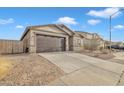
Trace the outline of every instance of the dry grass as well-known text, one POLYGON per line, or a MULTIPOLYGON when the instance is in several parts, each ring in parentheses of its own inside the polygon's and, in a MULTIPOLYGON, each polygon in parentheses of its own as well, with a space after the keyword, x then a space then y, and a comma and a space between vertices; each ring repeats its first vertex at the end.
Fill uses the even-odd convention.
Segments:
POLYGON ((100 51, 99 50, 95 51, 88 51, 84 50, 86 51, 81 52, 82 54, 87 55, 92 57, 99 58, 105 60, 113 59, 115 56, 114 55, 109 53, 108 50, 104 50, 100 51))
POLYGON ((12 66, 10 62, 6 59, 4 58, 0 58, 0 79, 1 79, 7 75, 7 73, 11 70, 9 69, 13 67, 12 66))

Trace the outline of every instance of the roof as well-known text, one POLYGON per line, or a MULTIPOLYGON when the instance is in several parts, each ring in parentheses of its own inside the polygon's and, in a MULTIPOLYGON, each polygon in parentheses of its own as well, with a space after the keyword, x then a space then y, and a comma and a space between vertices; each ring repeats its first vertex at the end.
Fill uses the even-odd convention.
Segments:
POLYGON ((81 33, 90 34, 91 35, 95 33, 91 33, 84 31, 76 31, 74 32, 81 33))
POLYGON ((63 24, 49 24, 45 25, 41 25, 31 26, 26 27, 26 28, 20 40, 22 40, 28 32, 32 29, 34 29, 38 27, 50 26, 54 26, 61 30, 62 30, 69 35, 71 35, 67 32, 69 31, 70 32, 73 34, 74 34, 74 31, 73 31, 69 28, 63 24), (64 26, 67 30, 68 28, 68 31, 67 31, 63 29, 64 26))
MULTIPOLYGON (((86 38, 85 34, 94 35, 95 35, 99 38, 96 39, 99 39, 104 40, 100 37, 101 36, 96 33, 92 33, 81 31, 74 31, 79 34, 83 37, 86 38)), ((88 38, 87 37, 87 39, 88 39, 88 38)))

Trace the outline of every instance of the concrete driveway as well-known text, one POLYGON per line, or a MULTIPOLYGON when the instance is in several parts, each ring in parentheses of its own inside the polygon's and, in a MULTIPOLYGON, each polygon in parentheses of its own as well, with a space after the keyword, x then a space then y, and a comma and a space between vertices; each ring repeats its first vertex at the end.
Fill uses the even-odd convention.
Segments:
POLYGON ((103 60, 87 56, 79 53, 65 52, 57 52, 55 53, 40 53, 39 55, 45 58, 62 69, 62 70, 67 74, 62 77, 50 83, 49 85, 124 85, 123 75, 124 71, 124 65, 103 60))

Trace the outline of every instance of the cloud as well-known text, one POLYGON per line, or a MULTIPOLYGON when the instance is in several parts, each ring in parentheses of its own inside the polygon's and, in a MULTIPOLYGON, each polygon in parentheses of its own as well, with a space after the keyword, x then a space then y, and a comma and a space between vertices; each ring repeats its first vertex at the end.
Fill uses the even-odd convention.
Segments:
POLYGON ((124 25, 117 25, 113 27, 115 28, 113 29, 118 29, 119 30, 124 29, 124 25))
POLYGON ((3 25, 7 24, 14 23, 14 19, 12 18, 8 18, 10 19, 0 19, 0 24, 3 25))
POLYGON ((61 17, 55 22, 60 23, 61 23, 69 25, 74 25, 78 24, 75 20, 74 18, 68 17, 61 17))
POLYGON ((99 24, 101 21, 102 20, 95 19, 91 19, 87 21, 88 24, 93 25, 99 24))
MULTIPOLYGON (((88 15, 96 17, 105 18, 109 18, 109 16, 118 11, 119 11, 120 8, 107 8, 103 10, 97 10, 99 11, 95 10, 91 10, 86 14, 88 15)), ((113 18, 114 18, 120 15, 122 13, 120 12, 116 13, 114 16, 113 14, 113 18)))
POLYGON ((15 27, 20 29, 25 27, 21 25, 18 25, 15 27))

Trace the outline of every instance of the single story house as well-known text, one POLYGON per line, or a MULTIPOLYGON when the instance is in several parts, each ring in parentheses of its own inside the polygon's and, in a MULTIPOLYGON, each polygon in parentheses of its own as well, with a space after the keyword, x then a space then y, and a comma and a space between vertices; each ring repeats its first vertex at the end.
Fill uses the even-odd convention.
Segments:
MULTIPOLYGON (((84 47, 86 43, 85 42, 93 40, 98 43, 96 47, 102 46, 102 47, 104 46, 100 45, 103 44, 104 43, 103 41, 98 34, 93 34, 84 32, 74 31, 69 28, 66 26, 62 24, 49 24, 47 25, 31 26, 27 27, 24 32, 21 38, 21 40, 23 43, 23 48, 24 52, 36 53, 43 52, 61 51, 80 51, 84 50, 85 47, 84 47), (101 44, 99 43, 101 42, 101 44)), ((90 45, 91 47, 93 46, 91 45, 90 45)))

